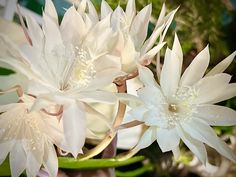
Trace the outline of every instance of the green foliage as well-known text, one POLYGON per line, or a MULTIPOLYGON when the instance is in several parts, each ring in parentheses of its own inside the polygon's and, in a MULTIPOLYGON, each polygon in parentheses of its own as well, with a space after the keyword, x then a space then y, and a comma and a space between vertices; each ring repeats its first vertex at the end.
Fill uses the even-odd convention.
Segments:
MULTIPOLYGON (((104 168, 108 168, 119 167, 128 165, 139 162, 143 161, 145 157, 143 156, 136 156, 125 160, 120 160, 115 158, 105 159, 91 159, 82 161, 77 159, 66 157, 60 157, 58 158, 59 164, 59 168, 65 169, 82 170, 90 170, 104 168)), ((0 176, 10 176, 10 169, 9 158, 7 158, 0 166, 0 176)), ((150 170, 151 166, 147 166, 133 173, 142 173, 148 170, 150 170)))
POLYGON ((13 70, 1 67, 0 68, 0 75, 8 75, 16 73, 13 71, 13 70))

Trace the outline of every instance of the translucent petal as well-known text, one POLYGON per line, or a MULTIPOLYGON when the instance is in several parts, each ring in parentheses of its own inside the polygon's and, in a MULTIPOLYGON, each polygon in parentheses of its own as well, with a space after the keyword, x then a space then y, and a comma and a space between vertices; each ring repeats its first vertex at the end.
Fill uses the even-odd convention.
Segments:
POLYGON ((114 102, 118 101, 118 97, 113 93, 104 91, 94 91, 92 92, 80 92, 76 97, 78 100, 86 102, 94 102, 92 103, 96 102, 111 103, 116 103, 114 102))
POLYGON ((174 128, 172 129, 164 129, 158 128, 156 134, 157 132, 157 141, 163 153, 164 152, 170 151, 174 149, 178 146, 180 141, 180 137, 178 136, 177 132, 174 128))
POLYGON ((24 150, 20 141, 16 142, 10 153, 10 159, 11 175, 14 177, 18 177, 23 172, 26 167, 26 160, 27 162, 26 154, 24 150))
POLYGON ((185 86, 190 86, 197 82, 198 81, 202 78, 209 64, 210 56, 208 46, 206 46, 193 60, 191 64, 188 67, 183 74, 181 79, 180 81, 180 85, 185 86))
POLYGON ((213 76, 205 77, 198 82, 193 86, 195 89, 197 93, 197 97, 196 98, 194 101, 196 103, 209 103, 214 102, 214 99, 218 97, 222 93, 226 91, 226 88, 231 78, 231 76, 227 74, 223 73, 221 73, 213 76))
POLYGON ((153 60, 153 58, 162 48, 166 43, 164 42, 165 43, 161 43, 157 45, 154 47, 140 58, 140 63, 141 63, 145 60, 150 60, 150 62, 152 58, 153 60))
POLYGON ((176 128, 176 129, 178 133, 178 134, 183 141, 187 146, 198 158, 203 164, 206 164, 207 162, 207 153, 205 147, 202 142, 199 141, 191 137, 189 133, 188 133, 184 130, 183 129, 179 124, 176 128))
POLYGON ((180 69, 181 61, 175 52, 172 51, 168 49, 166 51, 163 67, 161 73, 160 79, 160 83, 162 90, 167 98, 167 99, 171 100, 172 96, 175 94, 179 84, 179 81, 181 73, 180 69))
POLYGON ((0 153, 1 151, 0 156, 0 164, 2 164, 6 158, 8 154, 11 150, 14 144, 14 141, 9 141, 11 142, 0 143, 0 153))
POLYGON ((209 124, 209 125, 218 126, 229 126, 236 125, 236 111, 230 108, 224 107, 225 106, 203 104, 198 106, 197 107, 196 113, 193 115, 203 120, 209 124))
POLYGON ((58 17, 57 14, 56 9, 52 1, 50 0, 46 0, 45 3, 45 7, 44 11, 49 17, 53 19, 53 20, 57 25, 58 21, 58 17))
POLYGON ((37 47, 40 51, 41 52, 43 45, 44 36, 41 28, 34 18, 33 18, 30 16, 26 16, 27 26, 29 31, 30 39, 32 40, 33 46, 37 47))
POLYGON ((149 20, 150 19, 152 6, 150 5, 148 5, 142 9, 134 18, 131 26, 130 33, 134 42, 135 46, 136 49, 139 50, 143 44, 147 36, 147 35, 149 20))
POLYGON ((156 86, 157 84, 154 78, 154 76, 152 72, 149 68, 139 65, 138 68, 139 74, 139 78, 145 86, 156 86))
POLYGON ((224 101, 233 97, 236 96, 236 83, 231 83, 227 85, 224 92, 221 92, 218 96, 218 97, 211 101, 212 105, 213 103, 217 103, 223 101, 224 101))
POLYGON ((60 26, 60 30, 62 35, 63 41, 67 43, 71 43, 75 45, 80 45, 80 43, 83 40, 87 32, 87 30, 84 22, 82 17, 81 16, 76 10, 74 6, 71 6, 66 12, 63 18, 60 26), (78 27, 79 25, 79 29, 78 27), (81 41, 79 42, 77 41, 81 41))
POLYGON ((183 58, 183 54, 182 50, 178 37, 176 33, 175 32, 174 44, 173 42, 172 52, 176 53, 176 54, 178 57, 180 61, 179 67, 181 68, 179 70, 181 71, 182 70, 183 58))
POLYGON ((82 147, 84 146, 86 134, 86 129, 85 114, 84 109, 82 103, 79 103, 75 101, 71 100, 71 102, 67 104, 64 105, 63 118, 62 116, 64 132, 65 136, 65 139, 68 145, 68 151, 72 153, 75 158, 77 157, 78 153, 81 153, 82 151, 82 147))
POLYGON ((224 72, 232 62, 236 54, 236 51, 234 52, 223 60, 212 69, 205 75, 208 76, 209 76, 224 72))
POLYGON ((186 131, 194 138, 200 141, 205 143, 216 150, 217 151, 224 156, 233 161, 236 162, 236 157, 232 150, 226 145, 227 144, 220 139, 219 139, 213 130, 208 124, 203 121, 202 120, 193 118, 192 120, 188 122, 188 124, 183 123, 183 127, 185 131, 186 131))
POLYGON ((125 14, 126 12, 126 16, 130 22, 131 22, 136 13, 136 9, 135 0, 128 0, 126 7, 125 14))
POLYGON ((108 15, 113 12, 112 8, 110 7, 108 3, 104 0, 102 0, 101 7, 101 19, 103 19, 108 15))
POLYGON ((46 148, 47 153, 44 154, 44 162, 43 164, 47 171, 51 177, 55 177, 57 176, 58 168, 58 162, 57 155, 55 151, 54 147, 52 144, 48 146, 46 146, 47 150, 46 148))
POLYGON ((142 149, 147 147, 151 145, 156 139, 156 128, 154 127, 149 127, 143 134, 140 139, 138 143, 135 147, 135 149, 142 149))

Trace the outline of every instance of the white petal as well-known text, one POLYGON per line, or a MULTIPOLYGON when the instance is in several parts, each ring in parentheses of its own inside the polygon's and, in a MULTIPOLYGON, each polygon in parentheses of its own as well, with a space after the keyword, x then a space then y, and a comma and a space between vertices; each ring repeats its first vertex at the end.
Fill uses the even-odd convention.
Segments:
POLYGON ((232 150, 227 146, 227 144, 217 137, 217 136, 213 130, 208 124, 203 121, 202 120, 193 118, 193 119, 186 124, 183 123, 183 127, 185 131, 186 131, 194 138, 200 141, 205 143, 216 150, 217 151, 224 156, 233 161, 236 162, 236 157, 232 150))
POLYGON ((41 28, 34 18, 33 18, 30 16, 26 16, 27 26, 29 31, 30 39, 32 40, 33 46, 36 46, 40 51, 41 52, 43 45, 44 36, 41 28))
POLYGON ((51 143, 51 145, 49 145, 45 151, 47 150, 47 153, 44 154, 44 166, 49 174, 50 176, 51 177, 57 177, 58 169, 58 162, 57 155, 55 151, 54 147, 51 143))
POLYGON ((88 9, 88 14, 90 18, 90 20, 91 18, 94 23, 98 22, 98 15, 96 10, 94 6, 91 1, 87 1, 88 9))
POLYGON ((179 68, 180 66, 180 71, 182 71, 183 58, 183 54, 182 50, 178 37, 176 33, 175 32, 174 44, 173 42, 172 52, 175 52, 178 57, 180 61, 179 68))
POLYGON ((166 101, 164 101, 165 99, 162 94, 161 90, 156 87, 152 86, 147 86, 143 88, 142 88, 137 91, 138 97, 146 104, 144 105, 151 106, 158 105, 163 103, 166 101))
POLYGON ((26 161, 27 161, 25 152, 22 146, 21 142, 17 142, 14 146, 10 153, 10 159, 11 175, 14 177, 18 177, 23 172, 26 167, 26 161))
POLYGON ((25 76, 30 79, 34 78, 38 78, 37 77, 32 71, 29 65, 18 60, 11 58, 0 58, 0 61, 8 64, 15 68, 17 71, 25 76))
POLYGON ((0 153, 1 151, 0 156, 0 164, 2 164, 6 158, 8 154, 11 150, 13 145, 15 144, 13 143, 15 142, 12 141, 8 142, 0 143, 0 153))
POLYGON ((117 93, 115 94, 119 100, 120 101, 125 104, 132 108, 139 106, 143 103, 142 102, 140 99, 133 95, 125 93, 117 93))
POLYGON ((178 145, 177 147, 176 147, 173 149, 172 150, 173 156, 174 154, 174 159, 177 160, 179 159, 180 155, 180 149, 178 145))
POLYGON ((157 86, 157 84, 154 78, 154 76, 152 72, 149 68, 139 65, 138 66, 139 78, 145 86, 157 86))
POLYGON ((190 86, 197 82, 198 81, 202 78, 209 64, 210 56, 208 46, 206 46, 205 49, 204 49, 194 58, 192 62, 185 71, 182 76, 181 81, 180 79, 180 84, 183 86, 190 86))
POLYGON ((145 54, 139 59, 140 61, 140 63, 142 63, 146 60, 152 61, 151 60, 162 48, 166 43, 164 42, 162 43, 161 43, 152 48, 152 49, 145 54))
POLYGON ((120 130, 118 134, 117 148, 118 147, 120 149, 127 149, 127 150, 132 148, 138 143, 138 139, 139 140, 142 133, 143 126, 141 125, 137 126, 131 128, 125 129, 120 130))
POLYGON ((205 147, 202 142, 199 141, 191 137, 190 136, 187 132, 185 132, 181 126, 177 126, 176 129, 178 133, 178 134, 183 141, 187 146, 198 158, 203 164, 206 164, 207 162, 207 153, 205 147))
POLYGON ((149 38, 145 41, 141 49, 141 55, 144 55, 147 51, 151 49, 157 40, 158 36, 160 35, 163 30, 165 26, 164 24, 155 30, 153 32, 149 38))
MULTIPOLYGON (((42 164, 42 160, 41 158, 39 162, 31 151, 29 151, 25 153, 27 154, 27 158, 26 169, 27 177, 29 176, 30 177, 35 177, 39 171, 40 168, 42 164)), ((42 154, 38 154, 38 156, 42 157, 42 154)), ((27 147, 24 148, 26 152, 27 147)))
POLYGON ((162 19, 164 20, 161 20, 157 23, 155 28, 154 30, 159 27, 159 25, 163 24, 161 23, 165 24, 165 28, 163 33, 162 34, 160 38, 160 42, 163 42, 164 39, 168 29, 171 24, 175 14, 177 12, 178 8, 176 8, 176 9, 172 11, 167 15, 162 19))
POLYGON ((87 30, 84 22, 82 17, 81 16, 76 10, 74 6, 71 6, 66 12, 62 20, 60 27, 61 32, 62 36, 64 42, 68 43, 72 43, 75 45, 79 45, 81 44, 77 41, 82 41, 85 36, 87 32, 87 30))
POLYGON ((197 92, 197 98, 193 101, 196 103, 209 103, 214 102, 214 99, 218 97, 221 93, 226 91, 226 88, 231 78, 231 76, 227 74, 223 73, 221 73, 213 76, 205 77, 198 82, 193 86, 197 92))
POLYGON ((222 92, 218 95, 219 96, 210 102, 214 103, 217 103, 231 98, 235 96, 236 96, 236 83, 230 83, 232 84, 228 84, 225 89, 226 91, 222 92))
POLYGON ((120 58, 112 55, 105 55, 103 56, 98 59, 94 61, 94 65, 96 68, 96 72, 100 72, 104 70, 104 69, 108 69, 113 68, 121 69, 120 58))
POLYGON ((66 141, 69 147, 68 151, 72 153, 75 158, 77 157, 78 153, 81 153, 82 151, 82 147, 84 146, 86 134, 86 125, 85 114, 84 109, 82 103, 78 103, 75 101, 71 101, 71 102, 65 105, 62 106, 64 106, 63 117, 62 119, 63 121, 64 132, 66 141))
POLYGON ((170 100, 175 93, 178 87, 180 77, 181 73, 180 68, 181 61, 175 52, 174 52, 167 48, 165 55, 165 57, 163 67, 161 73, 160 80, 160 84, 165 96, 170 100))
POLYGON ((105 91, 95 91, 91 92, 80 92, 76 98, 81 101, 88 102, 94 102, 92 103, 96 102, 111 103, 115 103, 117 100, 118 102, 118 100, 117 96, 113 93, 105 91))
POLYGON ((126 7, 126 11, 125 12, 127 17, 129 21, 133 21, 132 20, 136 13, 136 9, 135 0, 128 0, 126 7))
POLYGON ((136 62, 135 64, 136 58, 137 58, 139 54, 136 52, 134 44, 131 38, 129 36, 126 40, 124 48, 120 49, 121 51, 122 67, 123 70, 128 73, 131 72, 133 72, 136 68, 136 62))
MULTIPOLYGON (((87 127, 91 130, 91 126, 97 126, 93 123, 96 121, 99 121, 99 126, 101 127, 103 124, 106 128, 110 129, 113 127, 111 127, 112 125, 112 121, 107 117, 105 117, 110 115, 104 115, 104 111, 103 113, 103 114, 98 111, 91 106, 87 104, 85 104, 86 114, 87 123, 87 127), (90 122, 90 126, 89 124, 90 122)), ((103 111, 105 110, 101 110, 103 111)))
POLYGON ((22 61, 22 57, 20 55, 19 51, 18 46, 13 43, 13 41, 11 41, 9 37, 3 34, 0 34, 0 52, 1 50, 0 57, 3 58, 8 58, 12 57, 13 58, 17 58, 22 61))
POLYGON ((51 18, 52 18, 52 19, 57 25, 58 21, 58 18, 56 10, 54 5, 52 1, 50 0, 46 0, 45 3, 45 9, 44 10, 47 15, 51 18))
POLYGON ((166 8, 165 3, 163 3, 160 14, 159 15, 156 25, 156 26, 160 26, 160 25, 162 22, 165 16, 166 10, 166 8))
POLYGON ((208 76, 209 76, 224 72, 232 62, 236 54, 236 51, 234 52, 226 58, 223 60, 212 69, 205 75, 208 76))
POLYGON ((135 17, 133 21, 131 26, 130 33, 133 39, 135 46, 136 49, 140 49, 147 36, 148 28, 149 21, 151 14, 152 5, 148 5, 142 9, 135 17))
POLYGON ((119 31, 121 27, 121 20, 125 20, 125 13, 121 7, 119 5, 114 11, 112 14, 111 19, 111 25, 113 30, 115 31, 119 31))
POLYGON ((170 151, 174 149, 179 145, 180 139, 180 138, 177 133, 175 129, 174 128, 172 129, 164 129, 158 128, 156 134, 157 132, 157 141, 163 153, 164 152, 170 151))
POLYGON ((110 7, 108 3, 104 0, 102 0, 101 7, 101 19, 103 19, 108 15, 113 12, 112 8, 110 7))
POLYGON ((232 109, 223 106, 215 105, 203 105, 205 104, 197 106, 196 114, 193 115, 195 116, 202 119, 208 123, 209 125, 218 126, 229 126, 236 125, 236 111, 232 109))
POLYGON ((90 91, 98 89, 105 89, 103 88, 113 83, 114 79, 117 77, 124 75, 119 69, 115 68, 110 68, 108 69, 104 69, 103 71, 96 73, 95 77, 89 84, 86 88, 86 91, 90 91))
POLYGON ((138 149, 139 150, 147 147, 151 145, 156 139, 156 128, 154 127, 149 127, 143 134, 138 143, 135 147, 135 149, 138 149))
POLYGON ((45 52, 50 53, 57 47, 62 45, 62 40, 59 28, 57 24, 46 14, 43 14, 43 19, 44 21, 43 28, 45 35, 45 52))
POLYGON ((18 104, 15 103, 10 103, 12 104, 0 105, 0 113, 5 112, 13 108, 18 104))
POLYGON ((129 111, 126 113, 131 116, 126 117, 128 116, 125 117, 125 120, 130 121, 134 120, 138 120, 142 121, 143 119, 143 115, 149 110, 144 106, 140 106, 133 108, 129 111), (129 118, 129 120, 126 119, 129 118))

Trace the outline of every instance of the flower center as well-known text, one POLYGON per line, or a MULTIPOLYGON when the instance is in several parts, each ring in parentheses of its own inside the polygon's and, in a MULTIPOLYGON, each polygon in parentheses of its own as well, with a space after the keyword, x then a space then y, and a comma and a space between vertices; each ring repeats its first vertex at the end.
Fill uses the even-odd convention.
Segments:
POLYGON ((168 109, 170 112, 174 112, 177 113, 178 109, 177 105, 175 104, 169 104, 168 109))
POLYGON ((75 62, 73 67, 73 71, 71 77, 70 83, 75 86, 78 87, 84 87, 88 85, 91 81, 95 77, 96 73, 95 67, 93 61, 89 56, 86 50, 82 49, 84 48, 75 47, 75 62))
POLYGON ((192 114, 196 112, 196 107, 194 103, 195 98, 196 100, 197 94, 197 93, 193 88, 189 87, 181 87, 183 88, 179 88, 174 96, 174 100, 173 103, 168 103, 168 105, 166 111, 165 116, 167 119, 167 128, 171 128, 175 127, 178 123, 191 119, 192 115, 192 114))

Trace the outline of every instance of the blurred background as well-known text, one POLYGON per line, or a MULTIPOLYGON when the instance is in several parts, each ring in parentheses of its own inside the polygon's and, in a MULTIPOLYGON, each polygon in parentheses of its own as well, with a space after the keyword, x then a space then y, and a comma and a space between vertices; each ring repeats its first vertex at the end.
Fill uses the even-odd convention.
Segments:
MULTIPOLYGON (((212 0, 210 1, 204 0, 136 0, 136 4, 138 11, 148 4, 152 2, 153 9, 152 13, 153 17, 149 25, 150 34, 155 26, 154 22, 158 17, 163 3, 165 3, 169 12, 179 6, 180 7, 168 32, 166 40, 170 48, 172 45, 174 33, 177 32, 184 52, 184 67, 186 68, 195 56, 208 44, 210 48, 211 60, 209 69, 215 65, 236 49, 236 0, 212 0)), ((144 155, 147 159, 139 163, 116 169, 116 175, 130 177, 134 176, 149 177, 207 177, 211 175, 215 177, 236 177, 236 165, 217 154, 213 149, 208 148, 209 162, 213 165, 206 169, 199 162, 186 147, 182 144, 181 158, 177 162, 173 160, 172 154, 168 153, 162 154, 156 143, 151 146, 139 152, 139 155, 144 155)), ((19 22, 19 18, 15 12, 16 10, 15 5, 17 0, 0 0, 0 16, 9 21, 19 22)), ((27 11, 30 11, 35 17, 40 24, 41 22, 41 15, 44 4, 44 0, 18 0, 18 3, 27 11)), ((215 131, 233 148, 236 154, 236 127, 214 127, 215 131)), ((65 11, 71 4, 72 0, 53 0, 61 20, 65 11)), ((231 82, 236 82, 236 64, 235 59, 226 72, 233 75, 231 82)), ((126 0, 115 1, 113 0, 107 0, 113 9, 118 5, 124 8, 127 2, 126 0)), ((236 110, 236 97, 218 104, 225 105, 236 110)), ((15 73, 7 68, 0 67, 0 75, 7 75, 15 73)), ((99 11, 101 0, 92 0, 98 11, 99 11)), ((5 23, 1 18, 0 31, 4 33, 5 27, 5 23)), ((150 69, 155 68, 155 63, 151 63, 150 69)), ((23 34, 11 34, 17 37, 23 34)), ((165 50, 163 48, 162 53, 162 59, 165 50)))

